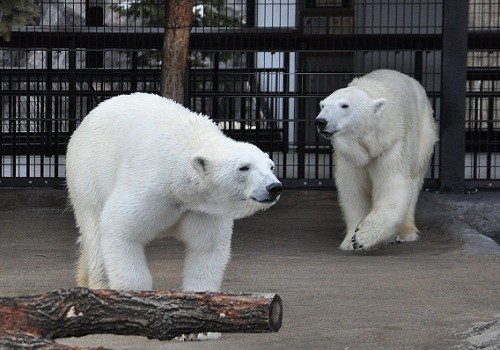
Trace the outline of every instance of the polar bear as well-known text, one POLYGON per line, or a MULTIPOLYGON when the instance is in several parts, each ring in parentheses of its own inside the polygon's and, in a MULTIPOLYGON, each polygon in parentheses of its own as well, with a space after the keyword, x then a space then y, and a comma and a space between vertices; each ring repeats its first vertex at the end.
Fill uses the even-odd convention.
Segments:
POLYGON ((82 122, 72 136, 68 144, 66 163, 67 188, 80 233, 80 253, 77 276, 78 285, 93 288, 108 288, 130 290, 150 290, 153 286, 152 277, 146 261, 145 246, 161 233, 173 236, 185 243, 186 253, 183 275, 183 289, 193 291, 219 290, 229 258, 233 221, 268 208, 277 202, 284 187, 273 173, 274 164, 268 155, 252 144, 235 141, 225 136, 208 117, 194 113, 173 101, 153 94, 137 93, 112 98, 98 105, 82 122))
POLYGON ((340 247, 344 250, 373 250, 391 241, 402 242, 416 241, 419 237, 414 220, 415 207, 437 136, 432 107, 422 86, 414 79, 404 74, 390 70, 377 70, 360 78, 355 79, 345 88, 339 89, 320 102, 321 110, 315 121, 319 133, 331 141, 335 152, 336 168, 335 180, 339 193, 339 198, 347 229, 347 233, 340 247))

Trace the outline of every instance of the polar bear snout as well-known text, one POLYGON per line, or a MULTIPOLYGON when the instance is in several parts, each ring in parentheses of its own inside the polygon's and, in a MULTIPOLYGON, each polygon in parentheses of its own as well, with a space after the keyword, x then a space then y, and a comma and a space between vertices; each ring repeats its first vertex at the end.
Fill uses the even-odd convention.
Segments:
POLYGON ((265 188, 257 189, 253 192, 251 198, 256 201, 260 203, 275 203, 278 199, 283 190, 283 186, 281 182, 276 181, 266 185, 265 188))
POLYGON ((328 139, 332 138, 336 131, 337 131, 336 128, 332 128, 330 125, 327 129, 328 124, 328 120, 320 116, 318 116, 315 121, 315 124, 319 133, 324 137, 328 139))
POLYGON ((326 126, 328 122, 326 119, 318 117, 319 118, 316 118, 315 124, 319 131, 323 131, 326 126))
POLYGON ((283 190, 283 185, 280 183, 282 182, 276 182, 266 186, 266 188, 269 193, 273 198, 273 199, 277 197, 281 194, 283 190))

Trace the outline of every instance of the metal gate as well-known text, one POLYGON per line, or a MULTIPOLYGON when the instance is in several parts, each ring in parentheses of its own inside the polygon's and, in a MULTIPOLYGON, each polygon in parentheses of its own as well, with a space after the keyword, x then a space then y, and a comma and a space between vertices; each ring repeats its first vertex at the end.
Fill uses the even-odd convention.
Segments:
MULTIPOLYGON (((189 108, 212 116, 221 129, 233 138, 254 143, 270 154, 276 164, 276 171, 287 187, 334 188, 333 175, 335 166, 330 145, 317 134, 314 125, 320 100, 355 77, 379 68, 395 69, 415 77, 426 88, 440 126, 440 140, 426 176, 426 188, 461 191, 467 188, 500 188, 500 93, 498 87, 500 76, 500 53, 499 1, 446 2, 442 0, 404 1, 390 0, 309 0, 299 1, 214 0, 196 2, 194 25, 190 41, 191 59, 186 81, 189 108)), ((66 145, 71 134, 85 115, 101 101, 115 95, 137 91, 158 92, 163 31, 164 0, 40 0, 41 13, 34 26, 14 28, 10 42, 0 41, 0 77, 1 143, 0 186, 64 186, 66 145)))

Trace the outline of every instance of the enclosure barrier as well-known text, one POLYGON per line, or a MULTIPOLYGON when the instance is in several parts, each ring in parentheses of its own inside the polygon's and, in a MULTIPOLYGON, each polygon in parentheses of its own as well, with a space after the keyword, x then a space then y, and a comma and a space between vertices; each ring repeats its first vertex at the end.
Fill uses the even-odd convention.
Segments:
MULTIPOLYGON (((353 1, 349 0, 273 1, 238 0, 195 2, 195 17, 190 42, 191 60, 186 79, 186 100, 190 109, 212 116, 222 130, 233 138, 254 143, 270 154, 276 164, 277 174, 288 188, 333 188, 334 161, 330 144, 319 136, 314 125, 320 100, 356 77, 379 68, 395 69, 415 77, 428 92, 440 130, 440 138, 426 176, 424 188, 461 192, 468 189, 500 189, 500 57, 499 0, 459 2, 432 0, 413 2, 390 0, 353 1)), ((66 146, 72 133, 88 112, 107 97, 137 91, 158 92, 160 88, 160 67, 163 36, 162 19, 164 15, 163 1, 75 0, 39 0, 40 14, 34 25, 14 28, 10 41, 0 40, 0 107, 1 111, 0 154, 0 187, 64 187, 66 146)))

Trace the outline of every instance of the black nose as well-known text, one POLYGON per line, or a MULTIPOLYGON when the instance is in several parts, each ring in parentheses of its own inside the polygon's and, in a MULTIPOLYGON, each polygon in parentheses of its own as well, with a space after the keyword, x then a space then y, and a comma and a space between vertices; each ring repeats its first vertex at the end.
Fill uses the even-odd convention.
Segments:
POLYGON ((317 118, 315 121, 315 126, 316 124, 317 128, 321 130, 325 128, 327 124, 328 123, 326 119, 321 118, 317 118))
POLYGON ((266 187, 267 191, 275 198, 281 194, 283 190, 283 187, 281 183, 280 182, 276 182, 271 184, 266 187))

